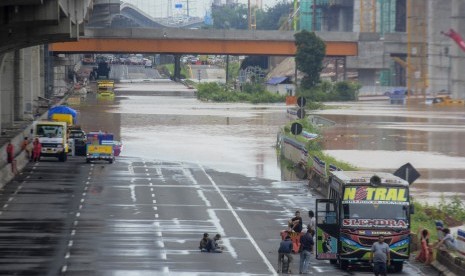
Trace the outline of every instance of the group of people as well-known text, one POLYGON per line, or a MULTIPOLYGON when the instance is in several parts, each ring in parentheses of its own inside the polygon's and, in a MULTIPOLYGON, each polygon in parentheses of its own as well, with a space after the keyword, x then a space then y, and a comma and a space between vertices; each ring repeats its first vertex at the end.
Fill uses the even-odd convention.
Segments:
POLYGON ((434 246, 430 244, 430 232, 426 229, 421 229, 419 237, 419 244, 420 248, 419 253, 416 257, 417 262, 418 261, 426 264, 430 264, 433 260, 433 248, 442 248, 446 250, 450 250, 452 251, 456 250, 457 246, 456 245, 456 241, 451 232, 449 228, 443 228, 441 231, 443 235, 439 240, 434 246))
POLYGON ((221 234, 216 234, 213 239, 209 237, 209 233, 205 233, 204 232, 203 237, 200 241, 199 249, 203 252, 218 253, 222 253, 224 249, 220 246, 219 246, 218 242, 221 238, 221 234))
POLYGON ((21 148, 21 149, 25 151, 27 155, 29 160, 33 162, 38 162, 40 159, 41 152, 42 148, 41 143, 40 143, 38 138, 35 138, 32 143, 29 141, 28 137, 25 137, 22 143, 21 148))
POLYGON ((278 273, 284 272, 285 273, 291 273, 291 266, 293 262, 293 258, 292 253, 297 253, 296 250, 300 255, 299 274, 307 274, 309 269, 311 253, 313 253, 314 245, 315 223, 314 212, 310 210, 308 213, 310 220, 306 227, 307 231, 303 234, 301 234, 303 230, 303 220, 300 214, 300 210, 295 212, 295 216, 288 221, 288 229, 282 232, 283 239, 280 243, 278 251, 278 273), (298 239, 296 243, 293 242, 291 238, 292 233, 298 233, 298 235, 293 235, 298 239), (293 248, 295 244, 298 244, 298 249, 293 248))

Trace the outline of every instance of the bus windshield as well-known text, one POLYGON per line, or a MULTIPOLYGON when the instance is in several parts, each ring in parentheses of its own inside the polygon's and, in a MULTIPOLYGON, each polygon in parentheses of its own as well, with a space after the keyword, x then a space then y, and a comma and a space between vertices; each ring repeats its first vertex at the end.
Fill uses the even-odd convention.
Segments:
POLYGON ((408 215, 409 207, 408 205, 386 204, 361 203, 357 204, 351 203, 343 204, 343 226, 348 227, 360 227, 377 228, 381 227, 396 228, 408 228, 408 215))

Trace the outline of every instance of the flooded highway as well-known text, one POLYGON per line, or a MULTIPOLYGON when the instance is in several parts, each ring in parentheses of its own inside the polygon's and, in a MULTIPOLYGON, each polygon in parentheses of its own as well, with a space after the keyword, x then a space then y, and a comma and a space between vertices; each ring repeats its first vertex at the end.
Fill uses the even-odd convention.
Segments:
POLYGON ((392 172, 409 161, 422 175, 412 186, 412 195, 417 199, 431 203, 440 201, 442 197, 447 198, 458 196, 465 201, 465 132, 465 117, 463 107, 436 107, 419 104, 415 105, 390 105, 387 99, 373 102, 341 103, 328 104, 334 108, 313 112, 336 122, 336 126, 324 129, 323 134, 325 138, 324 144, 327 153, 341 160, 355 165, 359 168, 392 172))

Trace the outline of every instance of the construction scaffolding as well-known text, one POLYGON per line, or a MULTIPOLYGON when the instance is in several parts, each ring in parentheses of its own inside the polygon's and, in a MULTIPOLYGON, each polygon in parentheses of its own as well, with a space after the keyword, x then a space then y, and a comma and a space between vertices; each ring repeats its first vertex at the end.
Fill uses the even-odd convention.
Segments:
POLYGON ((407 0, 407 44, 408 48, 407 59, 407 66, 410 70, 407 70, 407 89, 416 95, 426 95, 428 72, 427 56, 428 50, 427 23, 427 1, 421 0, 407 0))

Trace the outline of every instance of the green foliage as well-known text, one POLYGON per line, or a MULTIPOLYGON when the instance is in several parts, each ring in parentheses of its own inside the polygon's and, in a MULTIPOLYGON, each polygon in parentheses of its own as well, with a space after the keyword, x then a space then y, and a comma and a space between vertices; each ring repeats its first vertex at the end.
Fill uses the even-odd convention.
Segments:
POLYGON ((288 19, 289 13, 293 3, 283 0, 275 5, 265 10, 267 11, 258 10, 256 15, 257 21, 257 30, 278 30, 280 27, 282 22, 288 19))
POLYGON ((233 80, 237 79, 238 75, 239 75, 240 63, 241 62, 230 62, 228 68, 229 80, 233 80))
POLYGON ((197 89, 198 89, 197 96, 198 99, 204 101, 227 102, 240 102, 263 103, 268 103, 285 102, 285 96, 280 95, 276 94, 264 90, 253 90, 254 88, 261 89, 260 85, 251 85, 250 92, 240 92, 229 89, 226 85, 222 85, 217 83, 212 82, 210 83, 202 83, 198 84, 197 89))
MULTIPOLYGON (((157 67, 157 70, 161 73, 159 74, 165 75, 169 77, 173 77, 174 73, 174 64, 165 64, 157 67)), ((185 66, 181 66, 181 73, 180 71, 181 77, 182 79, 190 76, 185 66)))
POLYGON ((297 69, 304 73, 305 75, 302 79, 301 84, 304 89, 308 89, 313 87, 320 82, 320 74, 323 68, 323 60, 325 56, 326 52, 326 46, 322 39, 321 39, 313 32, 309 32, 303 29, 302 31, 294 35, 295 39, 295 44, 297 48, 295 58, 297 69))
POLYGON ((248 9, 246 5, 242 4, 238 4, 236 5, 232 5, 212 6, 212 10, 213 28, 216 29, 248 29, 248 20, 247 22, 248 9))
POLYGON ((356 100, 358 95, 358 91, 361 86, 357 83, 346 81, 339 82, 335 83, 325 81, 320 83, 316 86, 307 90, 302 88, 298 91, 298 95, 306 98, 310 102, 340 101, 352 101, 356 100))

